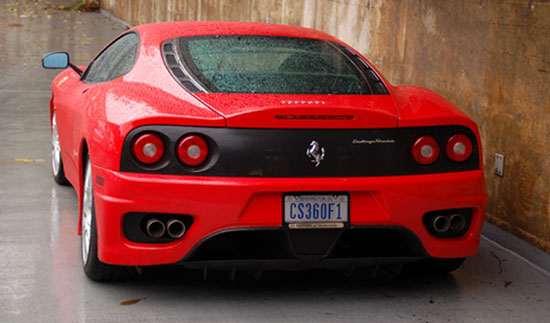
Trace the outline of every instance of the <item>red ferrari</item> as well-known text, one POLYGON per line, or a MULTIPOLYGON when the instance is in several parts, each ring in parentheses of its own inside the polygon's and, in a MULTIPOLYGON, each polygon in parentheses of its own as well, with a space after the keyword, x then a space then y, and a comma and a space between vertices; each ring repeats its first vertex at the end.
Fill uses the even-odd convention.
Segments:
POLYGON ((54 180, 60 184, 71 183, 79 196, 81 249, 84 272, 93 280, 118 279, 137 266, 173 264, 204 270, 252 271, 258 273, 265 269, 290 269, 378 267, 382 264, 398 268, 411 263, 422 263, 427 270, 452 271, 477 252, 487 197, 485 189, 480 140, 476 124, 447 100, 424 88, 390 85, 363 56, 339 40, 319 31, 298 27, 268 24, 221 22, 175 22, 144 25, 130 29, 111 42, 85 68, 72 65, 66 52, 56 52, 43 57, 43 67, 65 69, 53 80, 51 102, 52 164, 54 180))

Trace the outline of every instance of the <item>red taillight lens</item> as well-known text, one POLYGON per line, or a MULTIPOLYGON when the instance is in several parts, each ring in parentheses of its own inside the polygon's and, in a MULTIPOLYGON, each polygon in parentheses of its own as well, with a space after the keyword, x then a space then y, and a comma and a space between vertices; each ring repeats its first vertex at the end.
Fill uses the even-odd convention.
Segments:
POLYGON ((439 155, 440 149, 438 144, 436 140, 431 136, 426 135, 417 139, 414 143, 411 149, 411 153, 416 162, 423 165, 429 165, 435 162, 439 155))
POLYGON ((161 159, 164 154, 164 150, 165 150, 163 141, 157 136, 150 133, 139 135, 133 146, 133 152, 134 156, 139 162, 150 165, 156 163, 161 159))
POLYGON ((466 136, 462 134, 456 134, 451 137, 448 141, 446 147, 446 152, 448 157, 452 160, 456 162, 460 162, 464 161, 470 157, 473 149, 473 145, 470 139, 466 136))
POLYGON ((197 135, 190 135, 183 138, 180 142, 177 149, 178 156, 181 162, 186 165, 194 167, 199 165, 203 163, 207 158, 209 153, 208 148, 207 142, 201 137, 197 135))

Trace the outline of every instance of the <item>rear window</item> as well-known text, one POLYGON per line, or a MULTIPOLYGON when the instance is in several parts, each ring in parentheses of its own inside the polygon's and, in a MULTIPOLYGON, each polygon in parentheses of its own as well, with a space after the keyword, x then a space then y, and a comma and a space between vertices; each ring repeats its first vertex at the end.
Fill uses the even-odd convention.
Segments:
POLYGON ((264 36, 203 36, 173 39, 166 42, 163 46, 165 62, 174 75, 184 86, 193 91, 200 91, 220 93, 308 94, 385 94, 387 91, 380 80, 367 64, 342 46, 321 40, 301 38, 264 36))

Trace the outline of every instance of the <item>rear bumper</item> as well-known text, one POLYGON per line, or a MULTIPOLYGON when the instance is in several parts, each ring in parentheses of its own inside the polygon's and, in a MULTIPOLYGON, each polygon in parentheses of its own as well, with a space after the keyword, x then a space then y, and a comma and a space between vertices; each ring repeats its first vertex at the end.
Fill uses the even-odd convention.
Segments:
POLYGON ((283 228, 283 206, 282 197, 285 192, 348 192, 350 200, 350 228, 396 227, 412 233, 420 243, 426 256, 445 258, 469 257, 477 253, 487 198, 482 170, 457 173, 384 177, 338 178, 251 178, 205 177, 127 173, 117 172, 93 166, 95 203, 98 229, 98 258, 105 263, 124 265, 148 265, 167 264, 190 260, 195 250, 211 237, 217 236, 221 232, 262 229, 278 230, 283 228), (194 222, 182 238, 173 242, 158 244, 139 243, 130 241, 126 238, 123 229, 124 215, 132 212, 151 213, 185 214, 194 217, 194 222), (473 214, 470 229, 462 237, 442 239, 433 237, 424 226, 421 216, 430 211, 455 208, 472 208, 473 214))

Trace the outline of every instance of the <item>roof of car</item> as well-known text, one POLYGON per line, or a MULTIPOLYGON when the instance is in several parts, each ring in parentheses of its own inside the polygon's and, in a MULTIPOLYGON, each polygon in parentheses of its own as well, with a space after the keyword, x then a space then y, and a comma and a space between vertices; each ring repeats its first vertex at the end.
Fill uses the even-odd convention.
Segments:
POLYGON ((161 41, 177 37, 203 36, 212 35, 263 35, 310 38, 329 40, 334 42, 341 43, 341 41, 323 32, 308 28, 294 26, 275 24, 240 22, 228 22, 210 21, 196 22, 186 21, 184 22, 168 22, 147 24, 134 27, 130 30, 136 30, 143 36, 151 40, 155 39, 161 41))

